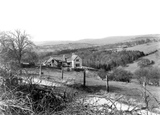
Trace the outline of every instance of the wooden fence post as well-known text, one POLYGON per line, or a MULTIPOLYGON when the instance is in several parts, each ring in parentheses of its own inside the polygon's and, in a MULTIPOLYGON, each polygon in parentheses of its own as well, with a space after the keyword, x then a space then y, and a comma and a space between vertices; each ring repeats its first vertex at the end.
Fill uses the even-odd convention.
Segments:
POLYGON ((63 66, 61 69, 62 78, 63 80, 63 66))
POLYGON ((86 87, 86 70, 84 68, 84 77, 83 82, 83 86, 86 87))
POLYGON ((106 76, 106 87, 108 93, 109 91, 109 82, 107 74, 106 76))
POLYGON ((39 76, 41 77, 42 73, 42 65, 40 64, 39 76))
POLYGON ((145 107, 148 108, 148 97, 146 91, 146 77, 144 77, 143 83, 144 93, 144 97, 145 107))

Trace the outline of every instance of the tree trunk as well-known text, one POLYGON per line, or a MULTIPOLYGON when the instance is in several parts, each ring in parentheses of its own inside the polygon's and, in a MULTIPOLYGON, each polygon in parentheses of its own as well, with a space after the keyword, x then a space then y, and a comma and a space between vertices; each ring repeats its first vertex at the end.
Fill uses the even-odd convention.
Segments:
POLYGON ((21 58, 20 60, 19 58, 18 63, 19 74, 22 75, 22 71, 21 62, 21 58))

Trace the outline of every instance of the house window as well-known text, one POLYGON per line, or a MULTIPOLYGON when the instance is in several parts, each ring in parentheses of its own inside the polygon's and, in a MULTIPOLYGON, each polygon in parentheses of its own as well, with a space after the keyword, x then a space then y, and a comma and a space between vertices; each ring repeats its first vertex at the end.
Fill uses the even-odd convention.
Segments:
POLYGON ((80 67, 80 64, 76 64, 76 67, 80 67))
POLYGON ((79 59, 76 59, 77 62, 79 62, 79 59))
POLYGON ((71 63, 67 63, 69 67, 70 65, 71 67, 71 63))

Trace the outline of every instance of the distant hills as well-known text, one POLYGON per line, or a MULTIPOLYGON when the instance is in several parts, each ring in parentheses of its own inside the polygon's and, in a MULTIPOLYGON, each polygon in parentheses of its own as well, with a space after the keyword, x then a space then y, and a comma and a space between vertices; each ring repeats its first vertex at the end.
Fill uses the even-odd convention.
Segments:
POLYGON ((69 50, 85 48, 91 47, 100 46, 100 48, 104 48, 108 47, 108 44, 114 44, 116 45, 118 43, 122 43, 138 41, 142 40, 159 41, 160 41, 160 34, 148 34, 150 35, 145 35, 129 36, 119 36, 109 37, 98 39, 85 39, 74 41, 48 41, 40 43, 37 44, 37 46, 36 51, 43 52, 52 52, 65 50, 69 49, 69 50))
POLYGON ((143 35, 135 36, 131 37, 132 38, 128 40, 130 41, 132 41, 143 40, 148 39, 158 41, 160 40, 160 34, 151 34, 149 35, 143 35))
POLYGON ((158 40, 156 39, 160 40, 160 34, 150 34, 148 35, 144 35, 128 36, 116 36, 103 38, 97 39, 85 39, 74 41, 48 41, 36 43, 39 46, 47 46, 58 45, 67 44, 71 45, 69 43, 77 45, 79 43, 81 44, 79 45, 85 44, 86 46, 86 44, 90 45, 88 44, 97 45, 101 45, 112 44, 120 42, 124 42, 137 40, 146 39, 150 39, 154 40, 152 39, 158 40))
POLYGON ((39 41, 41 42, 35 42, 36 45, 40 46, 53 45, 64 44, 73 43, 73 41, 41 41, 43 42, 39 41))
POLYGON ((86 48, 93 47, 97 46, 97 45, 85 43, 65 43, 67 44, 62 44, 48 45, 41 45, 36 48, 36 50, 40 52, 45 52, 43 51, 48 52, 52 52, 64 50, 69 50, 67 49, 71 50, 76 49, 86 48))

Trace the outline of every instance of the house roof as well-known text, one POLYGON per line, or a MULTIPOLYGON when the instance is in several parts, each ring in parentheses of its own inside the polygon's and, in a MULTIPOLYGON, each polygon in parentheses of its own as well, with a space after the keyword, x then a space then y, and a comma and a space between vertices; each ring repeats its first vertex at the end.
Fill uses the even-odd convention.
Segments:
POLYGON ((47 61, 47 62, 51 62, 52 60, 63 61, 63 58, 61 57, 50 57, 47 61))
POLYGON ((52 61, 53 58, 52 57, 50 58, 45 62, 49 62, 52 61))
POLYGON ((70 56, 68 59, 67 57, 67 62, 71 62, 72 60, 72 58, 70 56))
MULTIPOLYGON (((50 61, 55 60, 59 61, 64 62, 64 61, 63 57, 50 57, 49 59, 44 62, 52 62, 50 61)), ((79 56, 74 54, 72 56, 68 57, 66 57, 67 62, 72 62, 72 60, 74 60, 79 56)))
POLYGON ((72 56, 67 58, 67 62, 71 62, 71 61, 76 59, 78 56, 79 55, 74 55, 76 54, 72 55, 72 56))
POLYGON ((72 60, 75 60, 77 57, 77 55, 72 55, 72 60))

